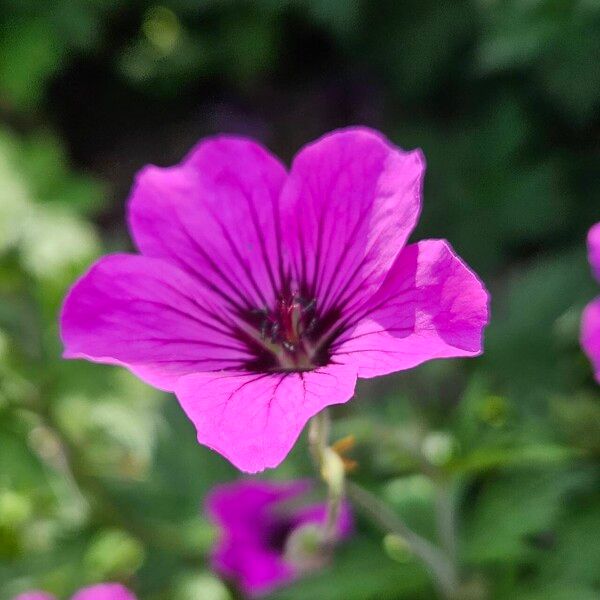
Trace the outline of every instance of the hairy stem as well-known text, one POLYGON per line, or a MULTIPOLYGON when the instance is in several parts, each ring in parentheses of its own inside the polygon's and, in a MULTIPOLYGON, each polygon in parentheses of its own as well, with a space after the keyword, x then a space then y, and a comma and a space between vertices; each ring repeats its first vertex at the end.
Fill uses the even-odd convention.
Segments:
POLYGON ((339 458, 328 445, 330 429, 330 417, 326 408, 311 419, 309 427, 309 446, 311 455, 321 477, 326 484, 328 492, 326 516, 323 537, 325 546, 331 548, 334 542, 344 493, 344 481, 343 472, 334 473, 334 463, 341 462, 339 458))
POLYGON ((330 417, 326 408, 312 418, 309 423, 309 431, 308 435, 310 452, 316 466, 320 469, 322 465, 325 449, 328 444, 330 429, 330 417))

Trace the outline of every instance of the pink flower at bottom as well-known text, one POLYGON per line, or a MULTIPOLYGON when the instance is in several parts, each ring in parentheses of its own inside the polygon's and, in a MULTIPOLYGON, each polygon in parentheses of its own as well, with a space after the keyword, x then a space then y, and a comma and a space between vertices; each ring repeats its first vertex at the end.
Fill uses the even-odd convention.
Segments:
MULTIPOLYGON (((136 600, 135 595, 122 585, 114 583, 103 583, 84 588, 80 590, 73 596, 71 600, 136 600)), ((55 600, 54 596, 43 592, 35 591, 30 591, 17 596, 12 600, 55 600)))
POLYGON ((136 597, 122 585, 114 583, 104 583, 82 589, 73 596, 72 600, 136 600, 136 597))
MULTIPOLYGON (((591 361, 595 374, 596 379, 600 384, 600 296, 588 304, 583 313, 581 328, 581 343, 584 350, 591 361)), ((592 270, 598 280, 600 281, 600 223, 596 223, 591 229, 588 235, 588 243, 589 259, 592 270)))
POLYGON ((286 457, 307 421, 327 406, 346 402, 353 396, 357 377, 368 378, 408 369, 432 359, 478 356, 482 351, 482 332, 488 321, 488 295, 482 283, 444 240, 428 240, 406 245, 420 214, 425 163, 421 151, 402 151, 376 131, 358 127, 333 132, 299 150, 289 171, 261 145, 240 137, 221 136, 201 141, 179 165, 166 168, 147 166, 138 175, 129 201, 128 226, 141 255, 121 254, 104 257, 74 284, 64 302, 60 324, 66 357, 124 366, 154 387, 174 392, 197 431, 198 441, 221 453, 242 471, 255 472, 278 465, 286 457))
MULTIPOLYGON (((213 569, 224 577, 233 581, 248 595, 254 596, 266 593, 297 578, 302 570, 286 555, 286 548, 291 536, 304 526, 313 524, 322 527, 326 516, 326 504, 301 505, 297 502, 312 488, 309 481, 278 483, 263 481, 241 481, 230 484, 222 485, 213 489, 206 502, 207 513, 220 529, 220 539, 211 555, 213 569)), ((344 502, 337 525, 336 539, 341 540, 349 536, 352 530, 352 518, 349 505, 344 502)))

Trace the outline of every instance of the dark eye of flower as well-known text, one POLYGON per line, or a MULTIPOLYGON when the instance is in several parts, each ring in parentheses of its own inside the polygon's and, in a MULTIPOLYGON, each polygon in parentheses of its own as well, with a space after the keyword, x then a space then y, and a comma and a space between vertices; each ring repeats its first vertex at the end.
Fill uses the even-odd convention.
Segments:
POLYGON ((258 308, 251 310, 246 320, 253 331, 243 331, 243 338, 255 356, 246 366, 251 371, 295 371, 310 370, 328 363, 330 358, 329 346, 335 334, 332 325, 337 321, 337 311, 330 311, 323 316, 319 312, 316 298, 304 295, 297 291, 287 291, 280 294, 274 306, 267 308, 258 308))
POLYGON ((294 530, 295 522, 291 519, 282 518, 273 521, 273 522, 263 525, 262 533, 264 537, 265 546, 271 550, 279 554, 282 554, 285 548, 289 535, 294 530))

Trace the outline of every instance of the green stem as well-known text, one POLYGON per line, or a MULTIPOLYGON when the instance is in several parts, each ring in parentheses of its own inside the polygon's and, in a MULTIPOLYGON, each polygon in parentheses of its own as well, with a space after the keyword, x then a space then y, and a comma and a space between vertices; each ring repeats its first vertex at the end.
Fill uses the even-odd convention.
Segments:
POLYGON ((320 469, 322 465, 325 449, 328 444, 330 429, 330 417, 326 408, 312 418, 309 423, 309 431, 308 436, 311 455, 316 466, 320 469))
POLYGON ((340 485, 336 485, 326 473, 328 454, 333 452, 328 446, 330 430, 330 419, 328 411, 325 409, 312 418, 309 425, 309 447, 311 455, 321 477, 327 485, 328 495, 326 516, 323 536, 324 544, 327 548, 331 548, 335 541, 337 524, 339 519, 344 492, 343 487, 343 478, 340 485))
POLYGON ((457 550, 456 521, 455 500, 451 482, 444 478, 435 481, 436 499, 436 512, 438 532, 440 542, 453 564, 456 564, 457 550))
POLYGON ((363 512, 385 532, 391 532, 401 537, 408 543, 415 555, 421 559, 432 575, 442 597, 448 599, 457 598, 458 583, 453 563, 442 551, 433 544, 413 531, 401 518, 384 503, 372 493, 354 482, 346 481, 346 489, 349 497, 363 512))

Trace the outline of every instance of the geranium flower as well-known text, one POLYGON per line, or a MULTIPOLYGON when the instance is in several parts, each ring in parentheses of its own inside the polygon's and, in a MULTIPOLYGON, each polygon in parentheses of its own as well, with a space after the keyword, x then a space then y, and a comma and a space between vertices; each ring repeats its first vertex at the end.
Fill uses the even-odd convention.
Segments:
MULTIPOLYGON (((581 343, 583 348, 590 360, 594 369, 596 379, 600 384, 600 296, 585 307, 582 319, 581 334, 581 343)), ((600 223, 598 223, 590 229, 588 236, 588 243, 589 259, 592 270, 597 279, 600 281, 600 223)))
POLYGON ((381 134, 363 127, 330 133, 299 151, 288 174, 280 162, 254 141, 225 135, 201 141, 179 165, 170 168, 146 167, 138 174, 129 203, 129 228, 141 255, 119 254, 102 258, 74 285, 64 302, 61 323, 66 356, 125 366, 151 385, 174 393, 197 430, 199 441, 224 455, 241 470, 254 473, 283 461, 308 419, 327 406, 346 402, 352 397, 357 377, 372 377, 410 368, 430 359, 478 355, 482 350, 482 331, 488 320, 488 296, 481 282, 442 239, 405 245, 419 217, 425 164, 421 151, 406 152, 390 144, 381 134))
MULTIPOLYGON (((122 585, 114 583, 105 583, 83 588, 74 595, 71 600, 136 600, 136 597, 122 585)), ((12 600, 55 600, 55 597, 44 592, 36 591, 32 591, 21 594, 12 600)))
MULTIPOLYGON (((302 528, 312 524, 322 527, 326 517, 326 504, 298 505, 298 500, 311 489, 308 481, 299 481, 283 483, 272 483, 264 481, 242 481, 216 487, 206 500, 207 512, 220 530, 221 536, 211 556, 211 562, 214 569, 224 577, 233 581, 248 595, 257 595, 265 593, 298 577, 304 571, 305 561, 294 561, 294 553, 290 551, 290 541, 302 528)), ((335 534, 338 541, 349 536, 352 530, 352 519, 349 507, 344 501, 341 508, 335 534)), ((318 554, 318 548, 313 551, 318 554)))

